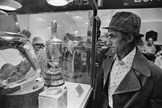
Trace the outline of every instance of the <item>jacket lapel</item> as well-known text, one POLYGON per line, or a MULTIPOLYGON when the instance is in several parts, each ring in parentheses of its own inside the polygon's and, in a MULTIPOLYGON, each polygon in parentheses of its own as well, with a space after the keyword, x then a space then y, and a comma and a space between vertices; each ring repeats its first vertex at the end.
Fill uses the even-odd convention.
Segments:
POLYGON ((146 77, 150 77, 151 75, 151 74, 150 70, 148 66, 149 66, 149 62, 148 61, 138 49, 135 51, 137 51, 132 64, 132 68, 130 70, 119 85, 115 91, 114 94, 119 94, 129 92, 137 91, 141 89, 141 85, 137 75, 136 76, 136 72, 138 72, 140 74, 144 75, 146 77))
POLYGON ((136 91, 140 90, 141 86, 139 81, 136 75, 135 74, 134 70, 132 69, 131 69, 122 81, 117 88, 114 93, 115 94, 119 94, 123 93, 136 91))

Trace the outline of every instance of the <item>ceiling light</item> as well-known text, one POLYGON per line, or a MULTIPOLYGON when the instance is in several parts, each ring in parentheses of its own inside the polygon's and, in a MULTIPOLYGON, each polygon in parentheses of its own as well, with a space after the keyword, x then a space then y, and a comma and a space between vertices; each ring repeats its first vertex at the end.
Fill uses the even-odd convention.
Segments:
POLYGON ((83 20, 83 17, 81 16, 72 16, 72 19, 77 20, 83 20))
POLYGON ((48 4, 49 2, 50 5, 57 6, 62 6, 66 5, 74 0, 46 0, 48 4))
POLYGON ((17 9, 22 7, 22 5, 18 2, 14 0, 0 0, 0 9, 9 11, 13 11, 17 9))

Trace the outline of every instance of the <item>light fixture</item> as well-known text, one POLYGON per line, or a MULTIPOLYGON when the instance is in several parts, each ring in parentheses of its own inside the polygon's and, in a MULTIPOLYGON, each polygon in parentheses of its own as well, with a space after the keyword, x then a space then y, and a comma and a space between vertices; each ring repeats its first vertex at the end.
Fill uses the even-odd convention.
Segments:
POLYGON ((46 0, 48 4, 49 2, 50 5, 57 6, 62 6, 66 5, 74 0, 46 0))
POLYGON ((0 9, 9 11, 13 11, 17 9, 22 7, 22 5, 18 2, 14 0, 0 0, 0 9))

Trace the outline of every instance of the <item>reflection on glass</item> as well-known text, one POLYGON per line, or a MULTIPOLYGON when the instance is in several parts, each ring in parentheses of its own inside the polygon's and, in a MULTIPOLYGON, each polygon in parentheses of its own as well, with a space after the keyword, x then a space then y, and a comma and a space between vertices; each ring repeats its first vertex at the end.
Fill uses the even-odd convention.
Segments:
POLYGON ((85 40, 84 42, 82 37, 76 37, 75 35, 68 33, 67 33, 64 38, 64 44, 67 44, 65 45, 64 45, 62 53, 63 58, 62 67, 64 75, 64 79, 70 81, 82 83, 89 83, 89 72, 88 69, 90 68, 86 66, 89 66, 87 59, 87 51, 86 42, 85 40))

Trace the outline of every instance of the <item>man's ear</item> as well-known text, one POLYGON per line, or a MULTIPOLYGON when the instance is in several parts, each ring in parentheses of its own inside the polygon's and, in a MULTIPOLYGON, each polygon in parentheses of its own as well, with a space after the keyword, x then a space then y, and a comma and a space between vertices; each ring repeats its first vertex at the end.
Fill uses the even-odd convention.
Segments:
POLYGON ((127 41, 129 43, 133 42, 134 38, 133 34, 128 34, 127 38, 128 36, 127 41))

